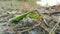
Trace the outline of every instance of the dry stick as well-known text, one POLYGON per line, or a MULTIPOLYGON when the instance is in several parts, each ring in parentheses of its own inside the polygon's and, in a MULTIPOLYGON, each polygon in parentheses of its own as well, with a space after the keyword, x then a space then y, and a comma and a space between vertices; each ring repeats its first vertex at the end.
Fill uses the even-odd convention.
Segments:
POLYGON ((34 26, 29 28, 30 29, 27 29, 19 32, 22 32, 20 33, 27 31, 28 31, 35 28, 36 27, 40 25, 41 24, 38 24, 34 26))
POLYGON ((42 26, 44 25, 39 21, 37 20, 36 22, 41 25, 38 25, 42 27, 42 28, 48 32, 48 30, 42 26))
POLYGON ((58 26, 59 22, 57 22, 50 32, 49 34, 51 34, 55 29, 56 31, 56 29, 58 26))
POLYGON ((46 20, 43 18, 44 22, 47 26, 49 26, 46 20))
MULTIPOLYGON (((27 29, 31 27, 23 27, 23 28, 19 28, 19 29, 27 29)), ((32 26, 31 26, 32 27, 32 26)))

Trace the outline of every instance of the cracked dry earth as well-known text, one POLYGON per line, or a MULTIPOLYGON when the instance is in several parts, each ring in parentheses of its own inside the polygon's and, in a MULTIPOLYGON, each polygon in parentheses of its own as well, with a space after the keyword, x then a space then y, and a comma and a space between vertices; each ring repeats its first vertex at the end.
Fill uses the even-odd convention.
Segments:
MULTIPOLYGON (((21 34, 20 32, 21 30, 19 30, 19 28, 20 26, 23 27, 23 26, 20 25, 24 24, 24 23, 19 23, 19 24, 12 24, 9 21, 10 18, 13 18, 14 16, 24 13, 24 11, 25 11, 32 8, 33 9, 37 7, 33 5, 33 6, 29 5, 28 3, 23 3, 21 2, 21 3, 16 1, 0 1, 0 34, 21 34), (13 31, 13 30, 15 30, 13 31), (27 4, 27 5, 26 5, 27 4), (34 6, 34 7, 33 6, 34 6), (22 8, 23 7, 23 8, 22 8), (28 8, 27 8, 28 7, 28 8), (17 12, 18 11, 18 12, 17 12)), ((39 27, 36 28, 37 28, 29 32, 31 34, 38 34, 38 33, 42 33, 42 32, 37 32, 38 30, 39 29, 39 31, 42 29, 39 29, 39 27), (34 33, 33 33, 34 32, 34 33)), ((34 21, 31 19, 30 18, 27 18, 27 19, 23 19, 24 22, 25 20, 30 20, 30 22, 34 21)), ((28 34, 28 32, 24 32, 24 33, 22 33, 22 34, 28 34)), ((34 25, 34 23, 32 23, 32 25, 30 25, 30 26, 34 25)), ((54 15, 51 16, 56 17, 54 15)), ((41 11, 44 10, 43 8, 41 11)), ((39 11, 39 10, 38 10, 39 11)), ((53 10, 52 10, 53 11, 53 10)), ((30 23, 31 24, 31 23, 30 23)))

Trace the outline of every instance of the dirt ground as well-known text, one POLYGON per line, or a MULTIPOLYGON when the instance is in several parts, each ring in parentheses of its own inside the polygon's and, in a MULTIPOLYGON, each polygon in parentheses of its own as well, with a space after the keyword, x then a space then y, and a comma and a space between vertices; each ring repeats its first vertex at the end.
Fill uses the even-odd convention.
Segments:
MULTIPOLYGON (((23 1, 0 1, 0 34, 18 34, 17 31, 14 32, 13 30, 15 26, 17 28, 17 26, 21 26, 19 24, 12 24, 9 21, 9 19, 13 17, 21 14, 24 13, 26 10, 30 10, 30 9, 37 9, 37 10, 42 12, 43 11, 43 12, 47 12, 48 11, 48 12, 54 12, 54 11, 58 11, 59 12, 60 11, 59 9, 58 10, 52 9, 50 11, 49 10, 46 10, 46 8, 43 8, 41 9, 41 7, 35 3, 33 2, 23 2, 23 1), (40 9, 41 9, 41 10, 40 9)), ((34 31, 30 31, 31 34, 32 34, 31 32, 37 32, 35 30, 37 30, 39 27, 37 27, 37 29, 35 29, 34 31)), ((58 17, 59 17, 59 16, 58 17)), ((58 20, 58 19, 57 19, 58 20)), ((19 32, 19 31, 18 32, 19 32)), ((26 33, 25 33, 26 34, 26 33)), ((34 34, 34 33, 33 33, 34 34)), ((36 34, 36 33, 35 34, 36 34)))

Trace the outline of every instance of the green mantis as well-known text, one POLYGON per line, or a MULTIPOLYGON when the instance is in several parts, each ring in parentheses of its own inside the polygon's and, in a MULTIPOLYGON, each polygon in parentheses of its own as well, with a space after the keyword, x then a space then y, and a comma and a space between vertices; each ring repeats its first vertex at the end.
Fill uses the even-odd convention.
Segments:
POLYGON ((17 22, 27 16, 27 14, 31 13, 32 12, 36 10, 29 10, 31 11, 27 11, 27 13, 23 13, 23 14, 17 16, 10 19, 8 20, 11 22, 17 22))

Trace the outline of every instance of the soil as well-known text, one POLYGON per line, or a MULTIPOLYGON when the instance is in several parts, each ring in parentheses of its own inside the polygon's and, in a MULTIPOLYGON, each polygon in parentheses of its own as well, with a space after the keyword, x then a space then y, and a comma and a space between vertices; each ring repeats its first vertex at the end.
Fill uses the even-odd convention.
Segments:
MULTIPOLYGON (((11 23, 9 21, 9 19, 14 17, 18 15, 19 15, 25 12, 26 10, 35 9, 41 12, 43 11, 43 13, 48 11, 48 12, 54 12, 54 11, 57 12, 57 11, 60 11, 59 9, 58 10, 54 10, 57 9, 57 8, 52 9, 49 11, 49 10, 46 10, 46 8, 43 7, 42 8, 40 6, 34 3, 32 4, 27 2, 22 2, 22 1, 0 1, 0 34, 38 34, 38 33, 42 33, 39 30, 41 30, 42 29, 42 31, 44 31, 41 27, 37 26, 38 27, 27 32, 28 31, 21 33, 21 31, 19 28, 23 27, 23 26, 20 25, 24 24, 24 27, 27 27, 28 26, 29 27, 29 26, 32 26, 35 25, 36 23, 28 23, 27 22, 25 24, 21 22, 17 24, 11 23), (26 24, 27 26, 25 26, 26 24), (41 9, 41 10, 40 9, 41 9), (29 24, 29 25, 28 25, 29 24), (29 32, 29 33, 28 33, 29 32)), ((25 20, 32 20, 28 22, 32 22, 33 20, 29 18, 25 18, 23 19, 24 22, 25 20)), ((53 14, 52 17, 54 17, 58 21, 58 18, 57 17, 60 17, 60 15, 57 16, 55 17, 53 14)), ((60 21, 60 20, 59 21, 60 21)))

